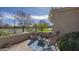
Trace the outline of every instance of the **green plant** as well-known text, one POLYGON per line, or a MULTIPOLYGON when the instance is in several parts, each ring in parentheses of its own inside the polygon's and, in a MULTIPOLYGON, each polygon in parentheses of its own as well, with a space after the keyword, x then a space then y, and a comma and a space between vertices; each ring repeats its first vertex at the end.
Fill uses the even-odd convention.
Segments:
POLYGON ((0 36, 5 36, 9 35, 9 34, 3 31, 0 31, 0 36))
POLYGON ((37 24, 33 24, 33 28, 35 29, 35 32, 48 32, 49 30, 48 24, 43 24, 39 23, 37 24))
POLYGON ((59 41, 58 42, 58 46, 61 51, 79 51, 79 32, 72 32, 68 33, 64 35, 58 39, 59 41))

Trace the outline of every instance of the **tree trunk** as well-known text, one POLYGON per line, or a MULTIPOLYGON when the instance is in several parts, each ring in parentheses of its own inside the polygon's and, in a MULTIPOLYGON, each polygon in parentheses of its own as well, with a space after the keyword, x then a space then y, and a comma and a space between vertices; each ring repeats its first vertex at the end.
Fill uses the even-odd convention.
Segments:
POLYGON ((25 29, 23 24, 23 31, 24 33, 24 29, 25 29))
POLYGON ((16 33, 15 26, 15 19, 14 22, 14 35, 16 33))

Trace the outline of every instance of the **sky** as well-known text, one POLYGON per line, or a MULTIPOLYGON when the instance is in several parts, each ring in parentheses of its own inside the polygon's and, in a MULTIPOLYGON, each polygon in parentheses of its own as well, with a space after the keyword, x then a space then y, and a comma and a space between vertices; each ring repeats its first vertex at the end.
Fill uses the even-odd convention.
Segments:
MULTIPOLYGON (((0 7, 0 13, 3 14, 4 18, 3 17, 3 22, 7 24, 7 23, 12 25, 13 23, 14 18, 13 15, 16 14, 17 11, 25 11, 23 12, 27 13, 31 14, 32 20, 36 23, 38 23, 39 20, 44 20, 49 23, 51 22, 48 20, 48 16, 50 9, 50 7, 0 7)), ((16 24, 17 24, 17 23, 16 22, 16 24)))

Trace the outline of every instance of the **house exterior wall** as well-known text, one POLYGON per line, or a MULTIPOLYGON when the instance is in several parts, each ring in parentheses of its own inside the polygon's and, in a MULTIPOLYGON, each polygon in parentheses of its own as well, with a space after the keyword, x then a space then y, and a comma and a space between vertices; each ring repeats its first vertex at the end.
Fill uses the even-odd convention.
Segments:
POLYGON ((60 32, 60 35, 62 35, 69 32, 79 31, 79 8, 78 8, 72 7, 74 8, 63 8, 55 11, 54 10, 52 19, 54 22, 54 33, 58 32, 56 31, 60 32))

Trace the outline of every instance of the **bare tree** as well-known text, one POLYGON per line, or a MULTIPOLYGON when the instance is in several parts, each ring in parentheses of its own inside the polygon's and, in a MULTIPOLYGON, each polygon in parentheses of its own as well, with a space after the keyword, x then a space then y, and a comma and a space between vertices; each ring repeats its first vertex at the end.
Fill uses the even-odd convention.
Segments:
POLYGON ((18 24, 23 28, 23 32, 24 32, 25 26, 30 24, 31 22, 31 18, 30 14, 26 14, 26 13, 22 11, 18 11, 16 14, 16 20, 17 18, 19 23, 18 24))

